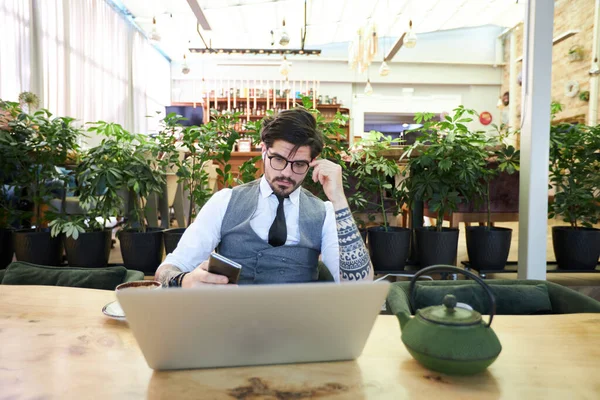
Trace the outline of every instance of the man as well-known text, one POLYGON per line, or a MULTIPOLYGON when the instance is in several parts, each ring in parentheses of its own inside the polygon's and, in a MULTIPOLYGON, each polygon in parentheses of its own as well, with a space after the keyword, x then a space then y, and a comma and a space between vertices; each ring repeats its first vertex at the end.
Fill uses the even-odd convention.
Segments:
POLYGON ((227 284, 227 277, 207 272, 209 255, 216 247, 220 254, 241 264, 240 284, 256 284, 309 282, 317 279, 317 266, 319 254, 336 281, 352 281, 372 279, 373 273, 368 254, 351 214, 343 189, 341 167, 327 160, 316 159, 323 149, 323 134, 318 131, 314 117, 305 109, 294 109, 281 112, 274 118, 265 120, 261 133, 264 174, 259 180, 230 189, 223 189, 212 196, 182 237, 175 251, 169 255, 157 270, 155 278, 166 286, 181 286, 186 288, 204 284, 227 284), (311 178, 321 184, 329 201, 323 202, 301 187, 310 167, 314 167, 311 178))

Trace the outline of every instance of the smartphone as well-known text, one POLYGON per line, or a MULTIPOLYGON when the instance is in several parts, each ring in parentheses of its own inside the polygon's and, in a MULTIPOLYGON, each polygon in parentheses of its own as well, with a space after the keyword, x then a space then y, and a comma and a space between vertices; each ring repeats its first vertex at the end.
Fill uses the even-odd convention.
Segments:
POLYGON ((209 259, 208 272, 220 275, 226 276, 229 280, 228 284, 237 284, 239 277, 241 271, 242 265, 221 255, 217 253, 211 253, 209 259))

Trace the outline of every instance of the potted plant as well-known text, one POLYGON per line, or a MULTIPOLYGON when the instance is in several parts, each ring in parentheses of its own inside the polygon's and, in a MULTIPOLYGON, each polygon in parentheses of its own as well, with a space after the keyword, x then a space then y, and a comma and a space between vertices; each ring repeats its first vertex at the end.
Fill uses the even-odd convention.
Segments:
POLYGON ((487 222, 485 226, 474 226, 466 228, 466 240, 468 257, 472 268, 479 270, 504 270, 509 254, 512 236, 512 229, 492 226, 491 219, 491 186, 498 181, 518 172, 520 167, 520 151, 515 149, 512 145, 507 145, 505 141, 513 133, 506 128, 494 126, 498 132, 498 136, 491 138, 489 143, 488 162, 480 170, 481 178, 480 182, 482 186, 477 191, 482 197, 487 217, 487 222))
MULTIPOLYGON (((210 198, 213 192, 213 188, 209 187, 209 174, 206 167, 211 164, 217 144, 218 134, 213 128, 203 125, 199 127, 195 126, 185 127, 182 132, 180 139, 180 146, 187 151, 187 156, 183 159, 179 159, 176 163, 178 182, 183 184, 184 193, 187 193, 189 204, 187 215, 186 227, 190 225, 198 212, 210 198)), ((167 253, 173 252, 185 230, 185 226, 184 229, 179 228, 168 230, 165 236, 165 246, 167 253)))
POLYGON ((112 241, 112 230, 106 227, 106 222, 112 217, 118 216, 124 208, 124 201, 122 188, 126 186, 121 159, 129 150, 129 139, 125 132, 121 132, 120 127, 104 123, 96 123, 88 130, 105 136, 99 145, 89 149, 84 153, 75 171, 79 200, 80 214, 67 216, 63 214, 49 224, 54 235, 63 234, 65 251, 69 265, 81 267, 105 267, 108 263, 112 241))
MULTIPOLYGON (((165 175, 165 183, 162 190, 167 194, 167 201, 175 193, 177 189, 176 185, 182 182, 182 178, 178 176, 178 170, 181 168, 183 161, 181 154, 182 147, 178 146, 178 139, 181 139, 183 127, 181 123, 185 118, 175 113, 169 113, 160 122, 161 127, 156 138, 156 146, 153 147, 153 157, 156 161, 158 170, 165 175)), ((187 226, 182 227, 165 229, 163 232, 163 238, 165 249, 167 254, 173 251, 187 226)), ((164 219, 169 219, 169 215, 160 215, 164 219)))
POLYGON ((13 235, 14 227, 20 227, 23 212, 19 207, 19 188, 14 184, 17 176, 17 172, 22 166, 23 157, 18 138, 13 135, 9 126, 9 122, 15 119, 21 112, 17 103, 0 101, 0 219, 0 269, 4 269, 12 261, 14 252, 13 239, 13 235))
POLYGON ((359 142, 356 150, 351 153, 351 166, 354 167, 353 172, 357 179, 355 189, 360 192, 367 193, 364 204, 366 210, 370 209, 369 216, 372 222, 375 218, 375 214, 380 216, 382 222, 380 226, 368 228, 368 239, 371 258, 374 268, 381 271, 394 271, 403 270, 409 253, 411 233, 409 229, 398 227, 390 227, 388 219, 388 213, 397 214, 404 195, 394 182, 396 177, 400 174, 400 169, 395 159, 386 158, 383 152, 400 139, 392 139, 379 132, 372 131, 359 142), (374 197, 367 194, 374 194, 374 197))
POLYGON ((600 126, 573 125, 564 123, 550 127, 550 181, 555 189, 554 199, 549 206, 549 218, 561 217, 569 226, 553 226, 552 231, 553 247, 559 269, 580 270, 595 270, 600 254, 600 230, 592 226, 600 221, 600 155, 600 126))
MULTIPOLYGON (((90 177, 93 182, 102 183, 104 177, 106 181, 105 191, 111 190, 111 196, 127 198, 122 204, 127 204, 121 212, 127 215, 126 223, 118 233, 123 261, 126 268, 143 271, 147 274, 153 274, 162 261, 163 251, 162 232, 161 228, 147 227, 144 211, 145 203, 148 196, 161 190, 164 180, 164 176, 157 168, 152 158, 154 143, 150 141, 143 135, 130 133, 118 124, 100 121, 92 124, 89 130, 107 137, 102 142, 96 156, 102 160, 102 169, 107 174, 90 177)), ((110 203, 111 208, 121 202, 110 203)))
POLYGON ((50 210, 48 205, 51 199, 64 189, 68 176, 60 171, 57 167, 66 163, 71 153, 78 148, 77 142, 80 130, 72 126, 74 119, 67 117, 53 117, 48 110, 41 110, 32 115, 21 113, 9 123, 10 133, 16 140, 15 144, 21 155, 19 162, 18 173, 15 178, 15 187, 23 188, 24 198, 33 205, 33 229, 15 231, 14 236, 15 253, 18 260, 44 265, 60 265, 62 261, 62 243, 60 237, 53 237, 48 229, 43 226, 57 215, 57 210, 50 210))
POLYGON ((401 189, 406 195, 410 207, 422 200, 429 209, 437 214, 435 227, 424 227, 416 229, 416 245, 419 261, 422 267, 438 264, 454 265, 456 260, 459 232, 458 228, 443 228, 444 215, 451 218, 452 213, 457 210, 459 204, 481 195, 480 172, 486 164, 488 140, 484 132, 471 132, 465 124, 471 122, 471 116, 478 115, 475 111, 459 106, 452 115, 445 116, 441 121, 434 120, 432 112, 416 114, 415 121, 424 126, 419 129, 422 133, 400 158, 407 159, 407 168, 401 172, 405 179, 401 183, 401 189))

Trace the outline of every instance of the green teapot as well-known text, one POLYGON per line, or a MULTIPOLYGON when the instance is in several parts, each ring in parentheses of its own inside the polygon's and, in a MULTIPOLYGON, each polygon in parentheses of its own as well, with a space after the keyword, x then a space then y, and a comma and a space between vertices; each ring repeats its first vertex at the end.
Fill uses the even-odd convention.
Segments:
POLYGON ((443 300, 443 305, 433 306, 417 310, 415 317, 411 318, 410 311, 397 313, 402 333, 402 340, 411 355, 426 368, 446 374, 461 375, 475 374, 484 370, 495 361, 502 349, 501 345, 496 335, 490 326, 496 311, 496 301, 490 288, 481 278, 470 272, 452 266, 436 265, 419 270, 412 278, 409 288, 409 299, 415 310, 414 288, 417 278, 422 275, 441 272, 460 273, 465 275, 477 282, 483 287, 489 299, 490 307, 490 318, 488 323, 484 322, 480 313, 461 307, 457 307, 457 298, 450 294, 446 295, 443 300))

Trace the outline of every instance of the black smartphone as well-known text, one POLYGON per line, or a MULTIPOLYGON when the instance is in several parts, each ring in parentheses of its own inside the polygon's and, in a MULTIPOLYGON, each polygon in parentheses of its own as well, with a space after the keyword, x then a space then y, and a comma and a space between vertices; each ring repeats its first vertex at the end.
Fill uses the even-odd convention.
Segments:
POLYGON ((208 272, 220 275, 226 276, 229 280, 228 284, 237 284, 239 277, 241 271, 242 265, 221 255, 217 253, 211 253, 209 259, 208 272))

